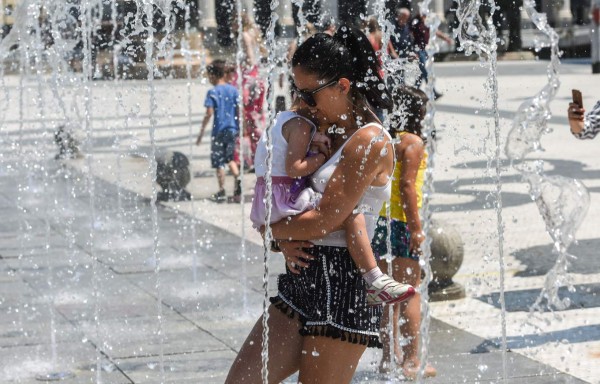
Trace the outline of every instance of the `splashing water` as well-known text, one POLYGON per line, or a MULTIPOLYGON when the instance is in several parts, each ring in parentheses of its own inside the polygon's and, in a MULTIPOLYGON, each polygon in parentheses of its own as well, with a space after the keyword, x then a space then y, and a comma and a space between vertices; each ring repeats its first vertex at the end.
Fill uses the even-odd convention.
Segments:
MULTIPOLYGON (((440 21, 436 14, 430 8, 431 0, 423 0, 419 5, 421 15, 425 17, 425 24, 428 28, 431 37, 426 49, 428 56, 426 67, 428 75, 425 90, 428 97, 427 110, 423 123, 423 135, 427 139, 426 150, 428 154, 428 162, 423 185, 422 216, 424 234, 431 231, 431 199, 434 192, 433 177, 433 172, 435 168, 435 162, 436 146, 433 137, 435 130, 434 118, 435 114, 434 94, 435 76, 433 69, 433 58, 435 53, 439 51, 439 45, 437 41, 436 32, 439 27, 440 21)), ((421 299, 420 351, 419 355, 420 363, 416 381, 422 381, 427 364, 429 341, 429 329, 430 323, 428 287, 431 281, 432 270, 430 265, 431 253, 431 238, 427 236, 421 247, 423 252, 419 262, 424 272, 424 277, 419 288, 421 299)))
POLYGON ((485 25, 478 11, 481 6, 480 1, 468 0, 458 0, 456 14, 459 21, 458 27, 454 30, 453 34, 460 42, 459 50, 463 50, 468 57, 474 53, 478 55, 481 64, 488 67, 487 92, 491 98, 494 117, 494 129, 495 149, 493 158, 488 157, 488 166, 493 162, 495 166, 495 189, 492 195, 495 201, 498 241, 498 257, 500 276, 499 289, 500 293, 499 298, 502 313, 501 320, 501 335, 503 379, 506 383, 507 372, 506 310, 505 295, 505 274, 504 245, 504 225, 502 215, 502 194, 500 150, 501 146, 500 129, 500 122, 498 104, 497 55, 496 28, 492 25, 493 15, 497 10, 494 2, 490 1, 491 12, 485 25))
MULTIPOLYGON (((269 316, 268 309, 270 304, 269 299, 269 278, 270 244, 273 239, 270 226, 272 205, 272 162, 273 158, 272 147, 272 139, 270 129, 266 129, 265 133, 267 136, 267 171, 265 175, 265 179, 267 187, 265 197, 267 214, 265 219, 267 223, 264 235, 264 261, 263 288, 264 292, 263 305, 263 332, 261 357, 262 361, 262 379, 264 384, 268 384, 268 351, 269 331, 268 322, 269 316)), ((267 94, 266 98, 268 110, 268 126, 271 127, 274 121, 275 116, 274 99, 274 78, 275 68, 278 62, 275 56, 275 28, 278 18, 275 10, 279 4, 279 0, 271 0, 270 4, 271 14, 270 23, 267 31, 266 38, 267 46, 269 50, 268 63, 268 77, 267 94)))
POLYGON ((556 264, 546 276, 544 286, 538 298, 531 308, 531 311, 543 311, 542 300, 546 300, 548 309, 565 309, 569 304, 568 300, 561 300, 558 296, 558 288, 569 281, 567 273, 567 249, 574 239, 574 235, 581 223, 589 206, 589 194, 583 184, 577 180, 560 176, 548 177, 543 170, 543 163, 527 161, 526 156, 532 152, 539 151, 541 147, 541 136, 548 132, 547 123, 551 116, 549 105, 560 87, 558 75, 559 60, 558 35, 549 25, 545 14, 537 13, 533 0, 524 0, 524 8, 536 27, 547 36, 548 41, 536 40, 536 52, 545 47, 550 47, 551 58, 547 68, 548 82, 536 95, 521 104, 514 119, 512 128, 507 137, 505 152, 514 168, 521 173, 530 188, 530 195, 535 202, 546 224, 546 228, 554 243, 553 253, 557 255, 556 264))

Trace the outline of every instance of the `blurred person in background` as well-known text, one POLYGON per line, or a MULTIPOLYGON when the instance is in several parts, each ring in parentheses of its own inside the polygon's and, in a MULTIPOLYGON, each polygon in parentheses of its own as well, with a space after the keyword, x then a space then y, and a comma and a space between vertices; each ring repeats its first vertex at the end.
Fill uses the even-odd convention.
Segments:
MULTIPOLYGON (((260 78, 259 66, 261 59, 266 53, 266 49, 263 44, 261 35, 259 30, 252 21, 246 12, 243 12, 241 16, 242 26, 242 58, 241 62, 242 78, 242 88, 241 92, 243 108, 243 134, 245 143, 240 143, 236 152, 236 161, 242 166, 253 169, 253 160, 258 142, 265 124, 264 103, 266 89, 264 80, 260 78), (244 150, 244 159, 240 159, 240 147, 247 146, 249 151, 244 150)), ((233 24, 233 30, 236 37, 239 30, 237 23, 237 17, 234 17, 233 24)), ((233 83, 237 84, 237 73, 232 78, 233 83)))

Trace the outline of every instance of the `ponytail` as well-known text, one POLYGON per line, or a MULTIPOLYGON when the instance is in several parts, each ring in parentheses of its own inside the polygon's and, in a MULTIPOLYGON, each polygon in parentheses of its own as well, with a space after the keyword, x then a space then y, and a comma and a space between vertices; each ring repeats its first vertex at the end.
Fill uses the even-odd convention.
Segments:
POLYGON ((373 48, 366 35, 359 30, 355 28, 347 26, 341 26, 333 37, 342 43, 349 50, 349 61, 351 74, 349 79, 353 81, 358 91, 363 94, 372 106, 384 109, 391 109, 393 104, 389 93, 380 72, 381 68, 379 61, 373 48))
POLYGON ((376 54, 367 37, 358 29, 343 25, 338 30, 333 37, 323 33, 316 34, 305 41, 296 51, 292 59, 292 67, 300 66, 309 73, 315 74, 320 78, 327 81, 342 77, 347 78, 352 82, 354 91, 365 97, 368 102, 374 107, 384 109, 391 109, 393 104, 388 90, 380 73, 381 68, 376 54))

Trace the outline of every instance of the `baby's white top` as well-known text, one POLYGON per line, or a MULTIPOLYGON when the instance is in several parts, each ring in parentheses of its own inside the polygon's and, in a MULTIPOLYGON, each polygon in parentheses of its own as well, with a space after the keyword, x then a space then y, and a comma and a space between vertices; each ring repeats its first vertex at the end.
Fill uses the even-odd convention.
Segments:
MULTIPOLYGON (((307 121, 311 127, 311 136, 316 132, 316 127, 311 121, 291 111, 283 111, 278 114, 274 125, 270 128, 272 149, 272 169, 271 176, 287 176, 285 168, 285 164, 288 151, 288 143, 284 137, 282 132, 282 128, 285 123, 294 118, 301 118, 307 121)), ((256 177, 265 177, 267 170, 267 135, 265 130, 261 136, 259 143, 257 145, 254 162, 256 177)), ((305 151, 308 151, 308 146, 305 151)))

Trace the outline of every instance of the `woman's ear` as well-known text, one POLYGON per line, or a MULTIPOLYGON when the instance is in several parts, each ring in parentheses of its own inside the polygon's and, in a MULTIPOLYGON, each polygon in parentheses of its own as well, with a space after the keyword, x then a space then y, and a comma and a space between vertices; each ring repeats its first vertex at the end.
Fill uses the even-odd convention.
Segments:
POLYGON ((345 78, 340 78, 338 81, 338 85, 342 91, 342 93, 347 94, 350 92, 350 88, 351 84, 349 79, 345 78))

